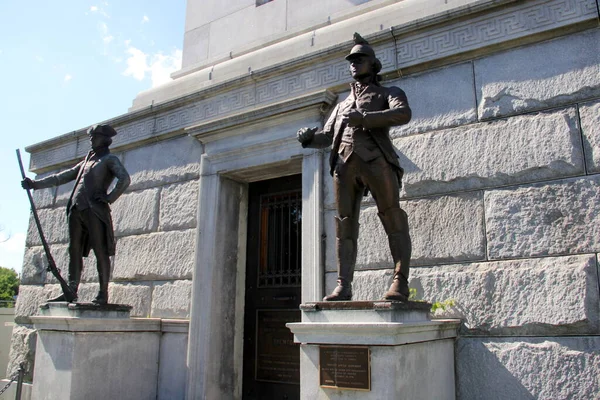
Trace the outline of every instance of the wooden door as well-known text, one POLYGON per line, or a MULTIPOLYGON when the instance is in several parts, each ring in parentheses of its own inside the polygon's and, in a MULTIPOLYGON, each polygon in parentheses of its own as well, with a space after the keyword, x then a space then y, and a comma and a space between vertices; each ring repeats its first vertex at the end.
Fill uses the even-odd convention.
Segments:
POLYGON ((244 357, 243 398, 264 400, 275 399, 298 400, 300 386, 299 345, 293 343, 293 334, 284 326, 288 322, 300 322, 299 306, 301 298, 301 241, 302 207, 301 176, 297 175, 249 184, 249 200, 244 335, 244 357))

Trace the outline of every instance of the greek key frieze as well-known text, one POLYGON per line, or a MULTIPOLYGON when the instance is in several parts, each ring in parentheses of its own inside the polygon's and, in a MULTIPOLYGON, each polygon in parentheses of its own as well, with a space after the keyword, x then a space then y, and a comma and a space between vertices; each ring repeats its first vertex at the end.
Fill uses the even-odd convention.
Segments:
POLYGON ((575 23, 597 15, 595 0, 561 0, 559 1, 539 1, 529 5, 478 17, 466 23, 462 22, 416 35, 401 38, 397 47, 397 54, 399 66, 404 67, 478 48, 503 41, 514 39, 553 28, 575 23))

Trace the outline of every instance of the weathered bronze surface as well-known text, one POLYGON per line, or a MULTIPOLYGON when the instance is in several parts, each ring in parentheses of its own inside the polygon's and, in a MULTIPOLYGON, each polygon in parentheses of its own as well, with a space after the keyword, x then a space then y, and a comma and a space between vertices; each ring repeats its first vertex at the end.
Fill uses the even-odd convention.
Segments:
POLYGON ((287 322, 300 320, 300 311, 296 310, 257 310, 257 345, 256 368, 256 380, 262 381, 300 384, 300 374, 299 365, 300 351, 299 344, 294 343, 293 335, 285 325, 287 322))
POLYGON ((336 242, 338 275, 337 286, 331 295, 325 297, 324 301, 344 301, 352 299, 352 283, 356 260, 360 205, 363 195, 371 192, 378 208, 378 215, 387 234, 394 265, 393 282, 384 299, 407 301, 409 296, 408 283, 411 246, 407 215, 399 206, 399 193, 403 171, 399 164, 397 155, 389 136, 389 127, 407 124, 412 117, 406 94, 398 87, 382 87, 379 83, 379 73, 382 67, 371 46, 355 32, 355 44, 346 58, 350 62, 349 69, 354 81, 351 85, 351 92, 347 99, 337 105, 322 129, 314 128, 302 128, 296 134, 303 147, 318 148, 332 146, 330 157, 330 172, 333 176, 335 200, 338 214, 336 218, 336 242))
POLYGON ((328 388, 344 389, 363 390, 369 391, 371 387, 370 349, 368 347, 356 346, 320 346, 319 351, 319 364, 320 386, 328 388))
POLYGON ((72 168, 39 180, 23 179, 21 184, 24 189, 40 189, 64 184, 71 181, 75 181, 67 206, 67 216, 69 235, 69 255, 68 284, 75 298, 69 298, 64 294, 49 301, 76 301, 83 265, 82 257, 87 257, 92 248, 96 257, 100 289, 94 303, 103 305, 108 303, 108 285, 110 277, 110 256, 115 255, 115 240, 109 204, 113 203, 126 190, 130 183, 129 175, 117 156, 111 154, 109 148, 113 138, 117 133, 110 125, 95 125, 88 130, 91 146, 91 150, 85 159, 72 168), (109 188, 114 179, 118 179, 114 189, 108 194, 109 188))

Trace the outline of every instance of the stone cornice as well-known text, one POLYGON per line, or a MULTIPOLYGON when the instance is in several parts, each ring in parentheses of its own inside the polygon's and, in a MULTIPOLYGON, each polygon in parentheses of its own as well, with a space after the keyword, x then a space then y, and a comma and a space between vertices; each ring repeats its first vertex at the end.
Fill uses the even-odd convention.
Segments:
POLYGON ((235 136, 244 133, 246 127, 259 124, 263 127, 268 127, 274 125, 270 123, 270 119, 279 119, 284 114, 298 111, 309 108, 314 108, 317 113, 324 114, 334 102, 338 96, 327 90, 321 90, 313 93, 270 105, 251 109, 250 110, 205 122, 185 128, 188 133, 204 143, 220 139, 224 137, 235 136))
MULTIPOLYGON (((390 79, 400 75, 403 70, 415 71, 419 65, 426 67, 431 62, 456 62, 466 57, 481 56, 497 50, 498 46, 511 47, 527 42, 529 38, 547 39, 557 29, 584 29, 597 22, 598 12, 595 0, 538 0, 525 2, 481 0, 445 13, 438 14, 366 36, 372 43, 383 65, 382 73, 390 79)), ((290 100, 320 90, 343 91, 350 80, 346 62, 341 55, 348 50, 349 42, 344 42, 309 55, 300 55, 295 59, 269 66, 240 77, 206 87, 189 94, 181 94, 175 98, 105 121, 115 127, 119 133, 113 144, 113 150, 119 151, 178 135, 183 135, 189 127, 203 125, 205 121, 216 121, 231 116, 243 124, 246 110, 276 107, 290 100)), ((31 155, 30 170, 41 173, 72 163, 85 155, 89 145, 83 129, 25 148, 31 155)), ((199 87, 186 76, 163 87, 165 93, 183 84, 199 87)))

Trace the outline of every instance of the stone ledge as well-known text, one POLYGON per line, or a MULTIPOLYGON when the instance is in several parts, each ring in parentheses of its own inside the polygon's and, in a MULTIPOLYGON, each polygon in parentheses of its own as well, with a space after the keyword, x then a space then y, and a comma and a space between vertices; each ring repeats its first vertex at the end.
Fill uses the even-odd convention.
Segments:
POLYGON ((304 303, 300 305, 303 322, 324 323, 338 323, 350 321, 374 323, 413 323, 426 321, 430 320, 430 310, 432 305, 430 303, 409 301, 407 302, 381 300, 383 301, 347 301, 325 302, 304 303))
POLYGON ((453 338, 457 336, 457 330, 460 324, 460 320, 449 319, 451 320, 439 320, 428 322, 402 323, 333 323, 313 322, 287 323, 286 326, 293 332, 295 343, 310 344, 342 344, 365 345, 395 345, 453 338))
POLYGON ((42 304, 40 307, 39 316, 55 317, 92 318, 115 319, 129 318, 132 306, 120 304, 113 304, 99 305, 92 303, 78 303, 56 302, 42 304))
POLYGON ((136 318, 124 319, 120 318, 116 319, 112 318, 85 318, 35 316, 30 317, 35 329, 40 330, 66 331, 73 332, 161 332, 161 320, 157 318, 136 318))
POLYGON ((189 334, 189 327, 190 321, 181 319, 161 319, 161 333, 176 333, 189 334))
POLYGON ((185 128, 186 132, 204 143, 235 135, 240 129, 247 125, 252 125, 259 124, 262 126, 269 126, 269 119, 279 119, 281 114, 294 112, 306 108, 317 108, 317 113, 323 113, 334 104, 337 95, 328 90, 320 90, 315 92, 266 106, 253 108, 243 112, 204 122, 185 128))

